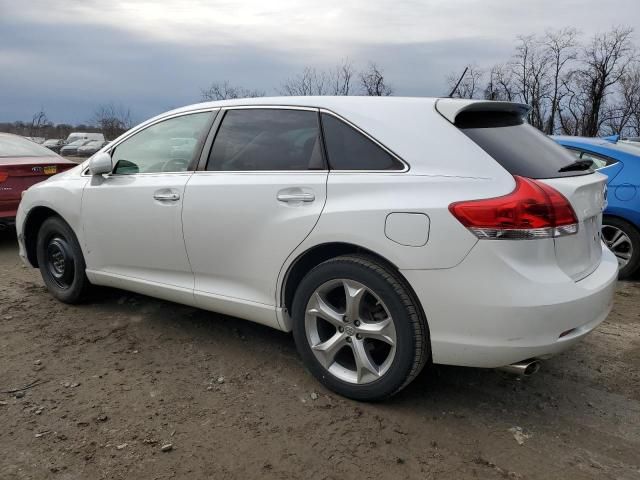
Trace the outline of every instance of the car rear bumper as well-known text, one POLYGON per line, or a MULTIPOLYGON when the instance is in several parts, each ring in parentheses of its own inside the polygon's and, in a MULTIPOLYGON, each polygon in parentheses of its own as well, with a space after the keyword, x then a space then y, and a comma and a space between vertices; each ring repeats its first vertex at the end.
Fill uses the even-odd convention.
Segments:
POLYGON ((554 263, 546 263, 540 259, 549 257, 532 255, 529 260, 514 260, 515 256, 505 256, 500 253, 503 242, 480 241, 457 267, 440 270, 406 270, 402 271, 418 295, 426 314, 429 325, 434 363, 464 366, 495 368, 531 358, 545 359, 570 347, 591 331, 606 318, 612 308, 618 269, 616 257, 604 246, 600 264, 594 272, 578 282, 573 281, 554 263))

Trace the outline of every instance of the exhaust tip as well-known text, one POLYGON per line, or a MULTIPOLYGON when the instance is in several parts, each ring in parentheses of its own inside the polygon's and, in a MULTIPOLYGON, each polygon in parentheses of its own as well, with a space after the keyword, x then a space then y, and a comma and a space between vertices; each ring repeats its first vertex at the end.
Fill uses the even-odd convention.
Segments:
POLYGON ((505 366, 499 368, 499 370, 518 375, 527 377, 533 375, 539 371, 540 367, 540 361, 534 359, 530 360, 527 360, 520 362, 505 366))

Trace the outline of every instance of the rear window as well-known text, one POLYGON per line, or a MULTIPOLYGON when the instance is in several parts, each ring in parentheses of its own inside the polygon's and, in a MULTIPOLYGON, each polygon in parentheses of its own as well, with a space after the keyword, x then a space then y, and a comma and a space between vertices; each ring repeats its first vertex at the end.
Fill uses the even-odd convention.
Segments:
POLYGON ((523 118, 518 114, 503 112, 463 112, 456 117, 455 125, 466 135, 492 157, 511 174, 536 179, 566 177, 590 174, 593 170, 571 170, 563 172, 559 170, 573 163, 577 160, 572 154, 532 126, 524 122, 523 118))
POLYGON ((11 135, 0 135, 0 158, 13 157, 36 157, 55 156, 57 155, 50 150, 22 137, 11 135))

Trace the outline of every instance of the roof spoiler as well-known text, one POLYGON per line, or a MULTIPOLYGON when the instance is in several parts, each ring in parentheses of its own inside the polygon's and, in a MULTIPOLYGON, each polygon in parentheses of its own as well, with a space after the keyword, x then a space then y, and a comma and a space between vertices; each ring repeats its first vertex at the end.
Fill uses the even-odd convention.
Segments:
POLYGON ((502 112, 515 113, 524 116, 529 112, 530 108, 528 105, 514 102, 477 100, 467 99, 461 99, 441 98, 436 101, 435 108, 439 113, 451 123, 455 123, 456 118, 460 113, 473 111, 494 112, 502 112))

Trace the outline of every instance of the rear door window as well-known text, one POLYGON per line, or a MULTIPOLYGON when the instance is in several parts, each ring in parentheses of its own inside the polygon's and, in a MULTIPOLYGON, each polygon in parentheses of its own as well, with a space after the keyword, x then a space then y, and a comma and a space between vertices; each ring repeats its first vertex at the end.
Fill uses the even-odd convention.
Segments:
POLYGON ((576 161, 576 157, 564 148, 535 128, 525 122, 520 115, 506 112, 463 112, 456 117, 455 125, 466 135, 478 145, 511 174, 536 179, 541 179, 590 174, 593 170, 572 170, 561 172, 560 170, 576 161))
POLYGON ((323 113, 322 118, 323 131, 330 169, 335 170, 403 170, 405 165, 367 137, 346 123, 331 115, 323 113))
POLYGON ((218 131, 208 159, 207 170, 220 171, 286 171, 324 169, 319 122, 318 111, 287 109, 250 108, 246 109, 231 109, 226 112, 218 131))

